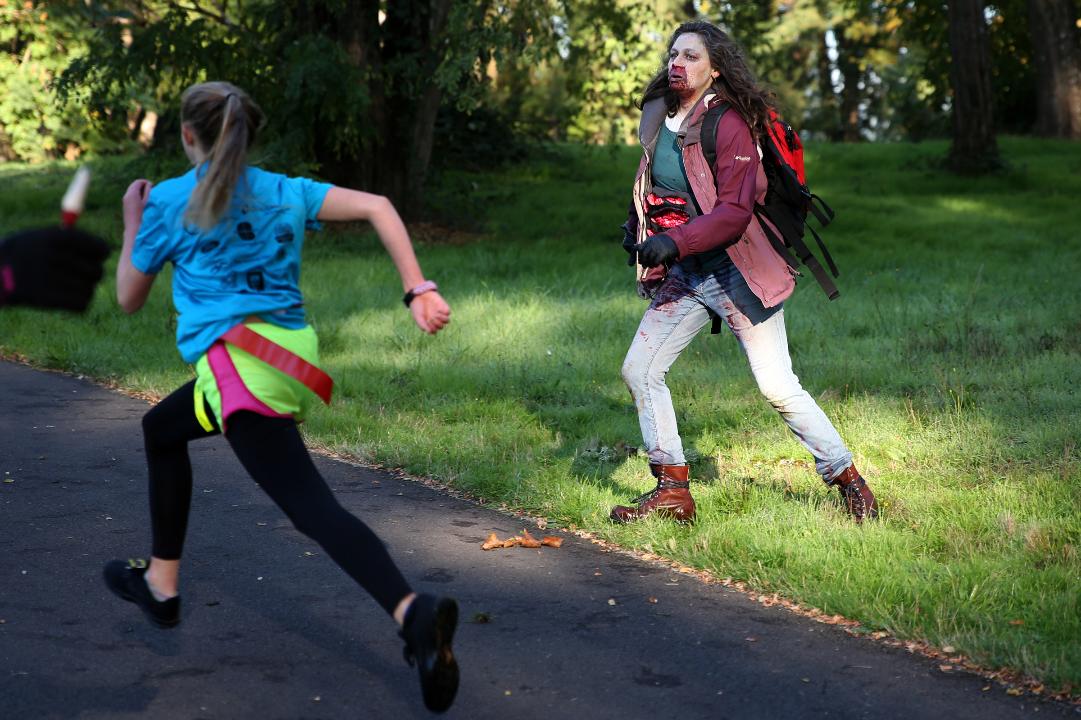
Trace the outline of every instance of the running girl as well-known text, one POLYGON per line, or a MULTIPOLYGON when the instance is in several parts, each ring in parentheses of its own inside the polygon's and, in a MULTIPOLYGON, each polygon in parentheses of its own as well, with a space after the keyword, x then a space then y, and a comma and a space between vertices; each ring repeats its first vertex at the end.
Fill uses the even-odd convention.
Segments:
POLYGON ((191 86, 182 96, 182 144, 195 168, 152 188, 146 179, 133 182, 123 198, 124 232, 122 253, 117 270, 117 297, 128 314, 140 310, 165 262, 173 263, 173 295, 177 313, 177 344, 184 361, 195 364, 196 377, 145 414, 143 426, 148 465, 152 548, 150 561, 110 561, 104 568, 105 583, 116 595, 137 605, 156 626, 171 627, 180 622, 179 569, 192 491, 192 472, 186 444, 221 432, 251 476, 302 532, 320 544, 330 557, 374 598, 400 626, 410 663, 417 663, 426 707, 440 713, 452 704, 458 685, 458 669, 451 647, 458 611, 455 600, 414 593, 374 532, 339 504, 315 467, 296 427, 314 394, 329 402, 331 381, 318 367, 317 337, 305 317, 298 281, 304 230, 318 228, 318 221, 370 220, 400 274, 407 304, 418 327, 433 335, 448 324, 451 311, 433 282, 424 280, 404 225, 387 198, 268 172, 247 165, 248 150, 264 120, 263 112, 241 89, 222 81, 191 86))

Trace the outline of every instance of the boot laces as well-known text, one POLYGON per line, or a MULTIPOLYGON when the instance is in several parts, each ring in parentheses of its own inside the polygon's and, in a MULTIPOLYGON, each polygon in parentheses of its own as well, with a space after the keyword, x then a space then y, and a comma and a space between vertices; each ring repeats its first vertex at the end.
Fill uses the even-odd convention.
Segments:
POLYGON ((853 516, 861 518, 867 514, 867 506, 866 501, 861 491, 864 482, 861 478, 846 486, 842 486, 841 490, 846 500, 850 511, 853 516))
POLYGON ((632 504, 641 505, 655 498, 660 491, 667 489, 689 489, 689 482, 682 482, 666 479, 660 479, 655 487, 649 491, 632 499, 632 504))
POLYGON ((641 505, 654 498, 660 489, 660 485, 636 497, 632 498, 630 502, 634 505, 641 505))

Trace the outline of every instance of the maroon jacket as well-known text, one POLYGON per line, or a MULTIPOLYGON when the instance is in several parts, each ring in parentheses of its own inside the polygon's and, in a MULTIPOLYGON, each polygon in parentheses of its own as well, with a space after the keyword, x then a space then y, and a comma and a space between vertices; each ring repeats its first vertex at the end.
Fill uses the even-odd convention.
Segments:
MULTIPOLYGON (((724 247, 750 288, 766 307, 775 306, 791 295, 795 287, 794 273, 786 262, 772 247, 753 212, 754 204, 764 199, 767 183, 757 146, 745 121, 735 110, 726 111, 717 126, 715 168, 709 167, 701 148, 701 122, 709 104, 720 102, 715 96, 706 96, 689 113, 678 132, 682 144, 684 167, 692 193, 703 214, 683 225, 667 231, 679 250, 679 259, 724 247)), ((663 98, 656 98, 643 107, 639 133, 643 154, 635 180, 634 195, 628 226, 641 243, 645 240, 644 202, 652 183, 651 164, 661 126, 667 111, 663 98)), ((643 279, 654 280, 664 277, 665 268, 649 269, 643 279)))

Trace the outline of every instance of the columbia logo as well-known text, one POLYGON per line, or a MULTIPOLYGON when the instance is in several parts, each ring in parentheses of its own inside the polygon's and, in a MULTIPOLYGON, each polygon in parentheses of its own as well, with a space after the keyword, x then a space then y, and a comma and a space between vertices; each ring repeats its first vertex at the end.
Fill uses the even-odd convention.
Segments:
POLYGON ((747 162, 751 160, 750 156, 745 156, 735 155, 734 158, 735 160, 740 161, 747 162))

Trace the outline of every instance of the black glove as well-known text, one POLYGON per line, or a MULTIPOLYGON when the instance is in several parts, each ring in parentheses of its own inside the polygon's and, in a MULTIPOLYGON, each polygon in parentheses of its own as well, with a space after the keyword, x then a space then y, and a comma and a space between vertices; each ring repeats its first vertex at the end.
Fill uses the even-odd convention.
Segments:
POLYGON ((651 236, 644 242, 636 247, 638 255, 638 263, 645 267, 654 267, 662 265, 668 265, 678 258, 679 252, 674 240, 664 233, 651 236))
POLYGON ((0 304, 25 305, 48 308, 56 308, 80 312, 86 309, 91 299, 95 286, 103 274, 103 262, 110 252, 107 244, 98 237, 74 228, 51 227, 18 232, 0 240, 0 304))
POLYGON ((628 257, 627 262, 628 266, 635 266, 636 244, 636 239, 634 235, 626 224, 620 227, 623 229, 624 233, 622 244, 623 249, 628 253, 628 257))

